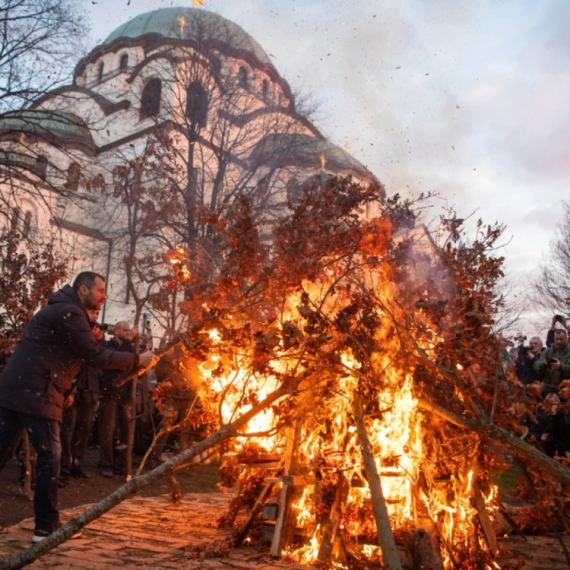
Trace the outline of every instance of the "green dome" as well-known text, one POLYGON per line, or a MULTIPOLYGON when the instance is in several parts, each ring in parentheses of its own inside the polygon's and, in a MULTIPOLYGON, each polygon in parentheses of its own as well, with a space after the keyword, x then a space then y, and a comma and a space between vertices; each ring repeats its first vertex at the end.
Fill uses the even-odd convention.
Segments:
POLYGON ((253 161, 257 163, 304 164, 310 164, 315 167, 321 167, 321 156, 330 169, 348 169, 366 177, 372 176, 366 168, 356 159, 343 149, 326 140, 320 139, 310 135, 300 134, 282 134, 278 133, 269 135, 259 143, 253 153, 253 161))
POLYGON ((238 25, 216 14, 203 10, 186 7, 172 7, 151 11, 140 15, 123 24, 108 36, 102 45, 108 45, 121 37, 136 38, 148 34, 158 34, 166 38, 195 40, 200 41, 217 40, 237 49, 246 50, 256 56, 261 62, 271 64, 269 57, 257 42, 238 25))
POLYGON ((69 112, 34 109, 6 113, 0 119, 0 134, 8 132, 21 132, 46 138, 64 138, 68 140, 85 143, 94 148, 94 143, 89 129, 83 121, 76 115, 69 112))

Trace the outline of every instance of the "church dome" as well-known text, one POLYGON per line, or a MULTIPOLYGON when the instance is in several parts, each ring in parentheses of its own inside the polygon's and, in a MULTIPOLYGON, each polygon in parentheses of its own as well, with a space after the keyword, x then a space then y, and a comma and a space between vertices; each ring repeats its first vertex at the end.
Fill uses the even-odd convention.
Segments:
POLYGON ((95 147, 90 131, 84 121, 74 113, 61 111, 55 111, 44 109, 29 109, 5 113, 0 119, 0 137, 7 134, 20 133, 45 139, 51 141, 59 140, 69 142, 82 143, 92 149, 95 147))
POLYGON ((148 35, 156 35, 177 40, 214 41, 220 42, 236 49, 248 51, 257 57, 262 63, 271 64, 269 57, 258 43, 238 25, 216 14, 204 10, 187 7, 171 7, 154 10, 137 16, 119 27, 106 38, 102 45, 107 46, 121 38, 136 38, 148 35))

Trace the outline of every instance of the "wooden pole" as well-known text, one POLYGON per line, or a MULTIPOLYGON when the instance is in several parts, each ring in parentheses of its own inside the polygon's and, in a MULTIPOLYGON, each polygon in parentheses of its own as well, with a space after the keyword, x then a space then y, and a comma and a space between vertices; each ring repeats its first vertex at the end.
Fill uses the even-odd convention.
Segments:
MULTIPOLYGON (((134 442, 136 422, 137 417, 136 408, 137 377, 135 376, 131 381, 130 392, 131 412, 131 416, 128 423, 129 427, 127 435, 126 450, 125 449, 126 457, 125 467, 126 482, 130 481, 132 477, 132 462, 134 442)), ((141 337, 139 332, 135 338, 134 353, 139 355, 141 337)))
POLYGON ((31 486, 32 480, 32 451, 31 444, 27 430, 23 429, 24 458, 25 475, 24 486, 24 492, 30 502, 34 499, 34 493, 31 486))
POLYGON ((398 554, 395 541, 390 527, 390 523, 386 505, 383 495, 381 483, 371 445, 366 428, 359 394, 355 390, 352 405, 354 414, 366 473, 371 493, 372 503, 378 534, 379 544, 382 550, 384 566, 389 570, 402 570, 401 560, 398 554))

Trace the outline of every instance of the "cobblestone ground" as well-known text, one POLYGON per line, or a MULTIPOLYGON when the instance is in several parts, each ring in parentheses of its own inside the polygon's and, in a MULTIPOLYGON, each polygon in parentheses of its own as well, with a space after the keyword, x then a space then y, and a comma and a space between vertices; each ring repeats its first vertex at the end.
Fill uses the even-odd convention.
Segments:
MULTIPOLYGON (((226 507, 229 499, 226 495, 209 493, 205 494, 186 494, 179 505, 174 505, 166 495, 155 497, 134 497, 122 503, 97 520, 85 527, 80 538, 65 542, 32 564, 28 568, 48 568, 101 570, 105 569, 145 567, 156 569, 182 568, 187 569, 245 569, 274 570, 283 569, 298 570, 308 567, 296 564, 277 563, 268 556, 268 549, 262 552, 244 547, 232 550, 228 557, 196 558, 205 545, 212 555, 231 531, 215 528, 215 520, 226 507)), ((33 532, 33 519, 26 519, 0 535, 0 561, 30 546, 33 532)), ((87 505, 62 512, 62 522, 85 510, 87 505)))
MULTIPOLYGON (((122 503, 103 516, 84 528, 81 538, 67 541, 28 567, 37 569, 44 568, 104 570, 108 569, 144 567, 155 569, 170 569, 174 568, 214 570, 242 569, 275 570, 301 570, 309 567, 293 563, 276 562, 268 556, 268 548, 261 551, 246 547, 231 550, 228 556, 216 556, 216 548, 222 547, 225 538, 231 534, 230 530, 216 528, 215 519, 227 508, 228 496, 216 493, 186 494, 179 505, 174 505, 166 494, 156 497, 134 497, 122 503), (210 557, 200 557, 206 548, 210 557)), ((526 541, 514 536, 499 542, 503 553, 498 561, 500 568, 531 570, 553 570, 568 568, 568 562, 559 541, 553 537, 528 537, 526 541)), ((30 546, 34 520, 27 519, 0 534, 0 561, 30 546)), ((63 522, 87 508, 86 505, 62 512, 63 522)), ((564 537, 566 548, 570 551, 570 537, 564 537)))

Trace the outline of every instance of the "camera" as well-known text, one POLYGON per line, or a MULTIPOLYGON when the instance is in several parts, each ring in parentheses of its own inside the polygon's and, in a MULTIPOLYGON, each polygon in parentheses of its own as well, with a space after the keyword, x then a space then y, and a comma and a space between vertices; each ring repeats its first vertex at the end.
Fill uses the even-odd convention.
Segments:
POLYGON ((515 335, 514 340, 518 342, 522 346, 527 339, 527 336, 523 335, 522 332, 519 332, 515 335))
POLYGON ((92 327, 93 328, 98 327, 101 331, 106 332, 109 330, 110 325, 106 323, 101 323, 95 322, 92 327))
POLYGON ((564 319, 563 315, 555 315, 554 317, 555 323, 558 322, 562 322, 564 319))

